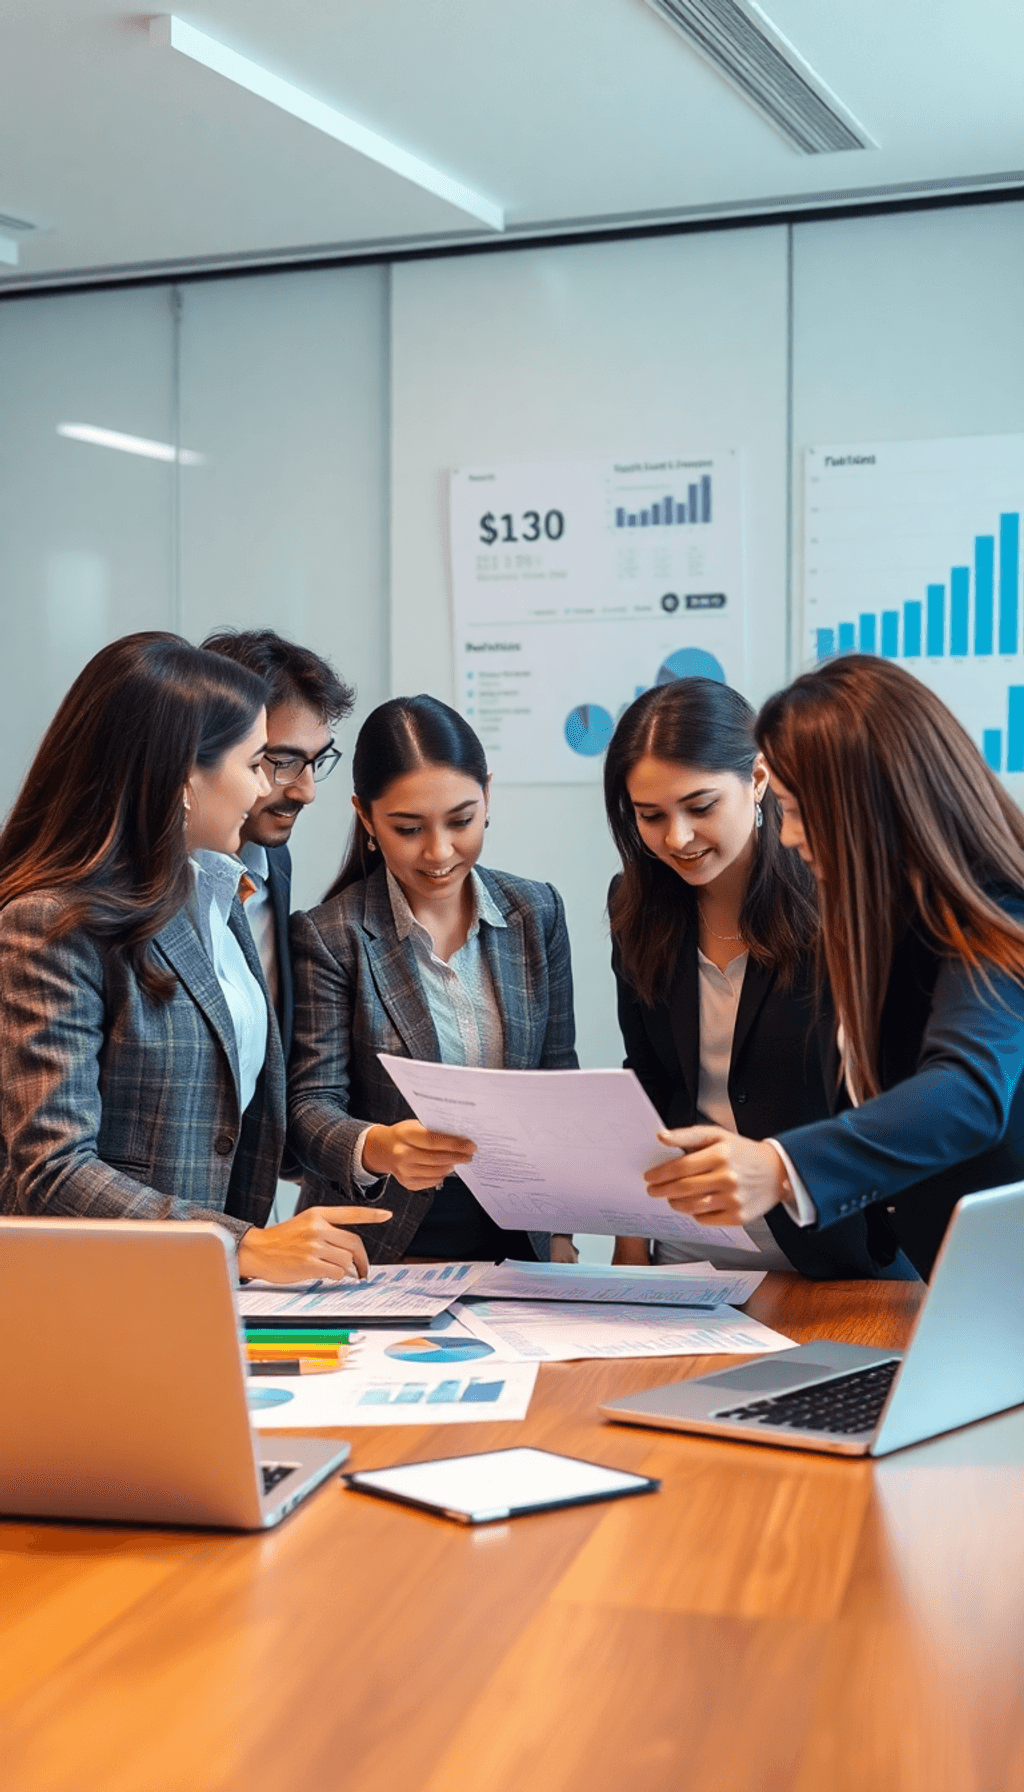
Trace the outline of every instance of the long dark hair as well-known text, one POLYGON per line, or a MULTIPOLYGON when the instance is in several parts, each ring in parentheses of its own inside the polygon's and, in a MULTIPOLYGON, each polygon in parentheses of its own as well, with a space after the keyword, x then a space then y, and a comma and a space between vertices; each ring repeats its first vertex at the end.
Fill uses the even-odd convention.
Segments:
POLYGON ((879 1092, 878 1056, 881 1020, 896 943, 906 925, 918 925, 941 955, 958 959, 985 977, 987 967, 997 966, 1024 985, 1024 933, 984 886, 1003 885, 1024 892, 1024 819, 953 714, 924 684, 896 664, 871 656, 849 654, 805 674, 765 704, 756 721, 756 736, 772 771, 798 801, 819 884, 822 952, 844 1034, 846 1064, 861 1098, 879 1092))
MULTIPOLYGON (((360 729, 353 756, 353 789, 364 809, 380 798, 396 779, 423 766, 432 765, 458 771, 485 787, 489 776, 484 747, 468 722, 452 708, 428 694, 390 699, 371 712, 360 729)), ((369 850, 369 833, 357 813, 343 866, 323 900, 333 899, 352 884, 366 878, 380 862, 380 855, 369 850)))
MULTIPOLYGON (((647 755, 675 764, 751 779, 758 749, 753 734, 754 710, 735 689, 706 677, 687 677, 653 688, 635 700, 619 720, 607 752, 604 776, 605 800, 609 824, 624 867, 609 901, 611 930, 623 972, 644 1003, 653 1006, 663 996, 674 971, 686 929, 698 920, 697 896, 670 867, 644 849, 626 782, 637 763, 647 755)), ((816 921, 813 879, 796 856, 780 847, 780 806, 769 789, 762 802, 762 825, 740 920, 741 935, 753 959, 776 966, 782 984, 790 982, 799 957, 814 940, 816 921)))
POLYGON ((266 697, 262 681, 232 661, 204 652, 171 633, 147 632, 122 637, 99 651, 75 680, 47 730, 0 837, 0 908, 24 894, 59 890, 68 896, 55 930, 58 936, 80 927, 102 944, 109 957, 127 962, 150 997, 167 999, 175 982, 150 959, 149 942, 188 899, 189 886, 183 800, 186 781, 195 767, 212 768, 251 731, 266 697))

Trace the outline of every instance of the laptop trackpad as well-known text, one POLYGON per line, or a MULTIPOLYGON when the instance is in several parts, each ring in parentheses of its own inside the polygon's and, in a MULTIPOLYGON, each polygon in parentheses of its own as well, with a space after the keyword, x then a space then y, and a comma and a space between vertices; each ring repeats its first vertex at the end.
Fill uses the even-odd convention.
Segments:
POLYGON ((739 1369, 701 1378, 701 1386, 720 1386, 758 1392, 792 1387, 813 1380, 819 1375, 832 1377, 837 1373, 836 1367, 804 1360, 797 1364, 788 1365, 784 1362, 771 1361, 755 1363, 739 1369))

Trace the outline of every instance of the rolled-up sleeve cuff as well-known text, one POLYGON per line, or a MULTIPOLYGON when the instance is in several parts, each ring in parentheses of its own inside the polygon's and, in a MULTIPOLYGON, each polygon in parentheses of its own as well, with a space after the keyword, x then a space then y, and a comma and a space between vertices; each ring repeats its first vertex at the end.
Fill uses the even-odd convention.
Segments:
POLYGON ((766 1140, 777 1153, 782 1163, 786 1178, 781 1200, 786 1212, 796 1225, 803 1228, 817 1223, 817 1212, 813 1201, 787 1153, 775 1139, 766 1140))

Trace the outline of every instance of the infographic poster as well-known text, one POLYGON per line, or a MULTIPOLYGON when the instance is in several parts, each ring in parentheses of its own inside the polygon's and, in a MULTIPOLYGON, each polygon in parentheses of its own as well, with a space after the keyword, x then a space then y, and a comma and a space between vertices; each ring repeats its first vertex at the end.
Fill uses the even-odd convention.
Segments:
POLYGON ((805 492, 804 657, 809 663, 854 650, 896 660, 932 688, 965 726, 995 772, 1024 774, 1024 608, 1021 590, 1021 515, 1024 504, 1024 434, 818 447, 807 451, 805 492))
POLYGON ((652 685, 697 672, 741 686, 745 683, 741 452, 735 449, 601 460, 535 463, 460 469, 450 479, 452 591, 457 702, 484 742, 489 764, 499 781, 522 783, 584 783, 600 781, 604 752, 622 709, 652 685))

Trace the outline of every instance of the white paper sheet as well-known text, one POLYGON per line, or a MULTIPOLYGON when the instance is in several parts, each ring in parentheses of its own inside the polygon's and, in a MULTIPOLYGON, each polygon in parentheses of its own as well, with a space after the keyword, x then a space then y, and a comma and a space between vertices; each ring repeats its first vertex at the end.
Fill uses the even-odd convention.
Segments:
POLYGON ((243 1317, 278 1318, 284 1320, 313 1319, 358 1325, 361 1319, 370 1321, 393 1318, 399 1325, 406 1316, 429 1318, 442 1312, 471 1288, 490 1264, 456 1262, 433 1265, 373 1265, 366 1280, 351 1278, 341 1282, 323 1280, 290 1286, 251 1281, 238 1291, 238 1308, 243 1317))
POLYGON ((507 1359, 538 1362, 585 1359, 727 1354, 758 1354, 792 1348, 795 1342, 727 1306, 685 1317, 678 1311, 629 1305, 607 1305, 584 1309, 573 1303, 535 1303, 500 1301, 470 1301, 455 1309, 460 1321, 507 1359))
POLYGON ((743 1306, 764 1279, 765 1271, 718 1271, 707 1265, 674 1265, 639 1267, 506 1261, 489 1269, 473 1286, 473 1299, 615 1303, 712 1308, 721 1305, 743 1306))
POLYGON ((705 1249, 717 1244, 758 1253, 742 1227, 705 1227, 647 1194, 642 1172, 679 1155, 656 1142, 662 1122, 631 1070, 551 1071, 486 1070, 399 1058, 382 1053, 379 1058, 422 1124, 435 1130, 471 1138, 477 1146, 476 1157, 458 1172, 486 1211, 504 1229, 646 1236, 667 1243, 700 1241, 705 1249))
POLYGON ((297 1378, 263 1379, 249 1388, 251 1419, 258 1430, 331 1427, 345 1429, 372 1426, 490 1423, 523 1420, 528 1410, 538 1372, 536 1363, 512 1360, 493 1367, 475 1364, 439 1367, 395 1365, 392 1373, 353 1371, 297 1378))

